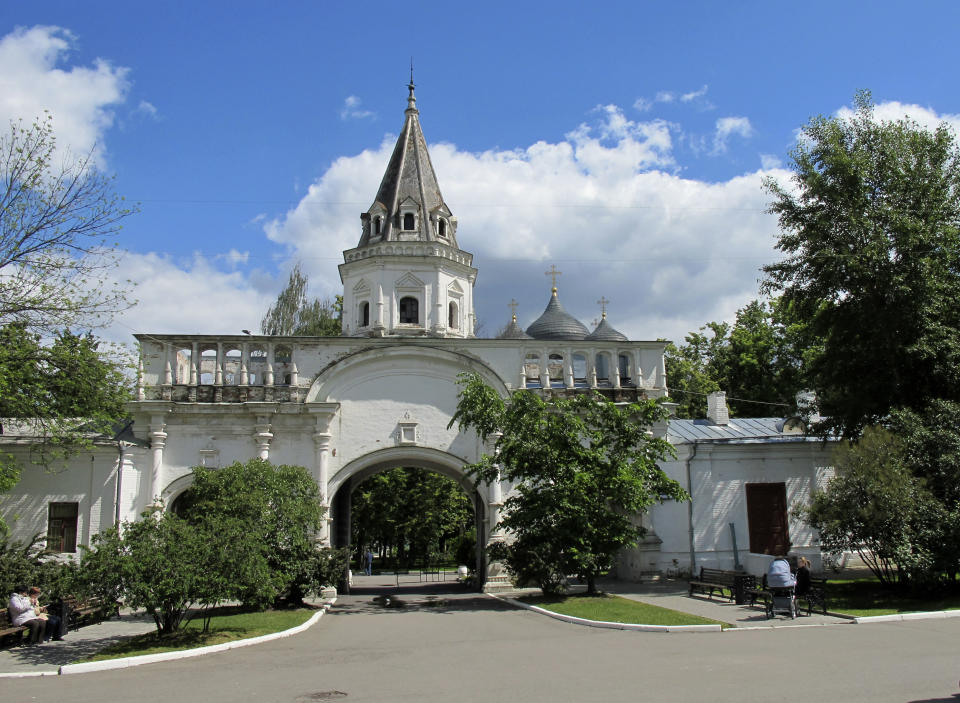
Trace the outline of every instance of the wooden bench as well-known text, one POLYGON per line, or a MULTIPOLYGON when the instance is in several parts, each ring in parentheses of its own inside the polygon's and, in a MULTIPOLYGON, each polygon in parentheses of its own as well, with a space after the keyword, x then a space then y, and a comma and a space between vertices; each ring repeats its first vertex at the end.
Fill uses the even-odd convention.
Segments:
MULTIPOLYGON (((800 612, 799 602, 805 600, 807 615, 811 615, 814 608, 827 615, 827 578, 820 576, 811 576, 809 590, 804 594, 796 596, 797 606, 797 611, 800 612)), ((746 593, 752 606, 759 600, 769 614, 772 608, 772 593, 766 588, 764 576, 764 583, 762 587, 749 589, 746 593)))
POLYGON ((733 601, 745 598, 748 591, 756 587, 756 577, 742 572, 701 567, 698 578, 689 580, 689 595, 692 596, 695 590, 705 593, 712 599, 713 593, 717 592, 722 596, 728 597, 733 601), (729 596, 725 595, 723 591, 729 591, 729 596))
POLYGON ((98 623, 119 614, 120 603, 114 602, 109 602, 99 598, 91 598, 83 600, 68 596, 63 599, 63 613, 69 628, 75 630, 84 625, 92 623, 98 623))
POLYGON ((827 578, 811 576, 809 590, 805 594, 797 596, 797 601, 806 601, 807 608, 807 615, 811 614, 814 607, 825 615, 827 614, 827 578))
POLYGON ((23 633, 29 630, 28 626, 20 625, 13 625, 9 615, 8 609, 4 608, 0 610, 0 643, 9 637, 14 640, 16 644, 20 644, 23 633))

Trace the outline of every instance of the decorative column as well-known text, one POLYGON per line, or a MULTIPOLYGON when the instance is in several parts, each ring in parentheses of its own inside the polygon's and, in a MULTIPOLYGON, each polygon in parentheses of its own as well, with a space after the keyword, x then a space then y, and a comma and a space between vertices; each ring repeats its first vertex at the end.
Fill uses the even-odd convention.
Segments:
MULTIPOLYGON (((503 503, 499 461, 496 461, 497 473, 496 479, 487 484, 489 500, 488 502, 489 516, 489 534, 491 540, 502 540, 502 535, 498 528, 503 503)), ((491 442, 495 459, 497 459, 499 454, 499 450, 496 445, 503 433, 493 433, 490 437, 491 442)))
POLYGON ((526 365, 522 363, 520 373, 520 381, 519 388, 526 390, 527 386, 526 365))
POLYGON ((320 542, 326 546, 330 546, 330 525, 331 521, 330 506, 328 498, 329 468, 329 460, 332 435, 328 432, 319 430, 321 425, 327 426, 329 423, 328 419, 318 418, 318 431, 313 436, 315 444, 315 462, 317 474, 315 478, 319 488, 321 499, 321 503, 325 509, 325 514, 319 536, 320 542))
POLYGON ((566 349, 564 355, 564 368, 565 384, 566 388, 570 389, 574 388, 575 384, 572 353, 570 349, 566 349))
POLYGON ((189 380, 188 382, 190 386, 196 386, 198 383, 199 372, 198 371, 200 364, 200 356, 198 350, 198 344, 193 341, 191 348, 191 356, 190 363, 189 380))
MULTIPOLYGON (((487 506, 489 515, 488 530, 486 545, 488 549, 494 543, 503 542, 505 538, 503 534, 498 528, 503 503, 502 488, 500 477, 500 468, 498 457, 499 452, 496 445, 502 435, 494 432, 490 437, 494 457, 497 468, 497 477, 487 484, 488 494, 488 502, 487 506)), ((512 585, 508 571, 503 563, 495 560, 488 560, 486 564, 483 589, 485 593, 512 589, 512 585)), ((481 528, 478 526, 478 536, 481 528)))
POLYGON ((152 461, 148 497, 152 504, 158 500, 163 487, 162 480, 163 457, 166 440, 168 436, 165 431, 166 427, 162 415, 154 415, 151 419, 149 435, 152 453, 152 461))
POLYGON ((141 353, 138 360, 137 383, 137 400, 141 401, 145 400, 145 392, 143 376, 144 375, 143 358, 141 353))
POLYGON ((269 460, 269 445, 274 436, 271 431, 272 427, 269 421, 269 417, 265 415, 261 415, 257 417, 257 423, 255 427, 254 439, 257 445, 257 454, 260 459, 269 460))
POLYGON ((332 531, 333 511, 329 494, 330 464, 330 458, 336 455, 336 450, 331 447, 332 441, 331 425, 340 405, 336 403, 307 403, 308 411, 316 416, 316 430, 313 436, 315 448, 314 477, 318 486, 322 504, 326 510, 324 520, 318 538, 325 546, 330 546, 335 538, 332 531))
POLYGON ((549 370, 549 354, 546 349, 542 349, 540 359, 541 357, 540 374, 541 386, 546 389, 551 388, 551 384, 549 370))

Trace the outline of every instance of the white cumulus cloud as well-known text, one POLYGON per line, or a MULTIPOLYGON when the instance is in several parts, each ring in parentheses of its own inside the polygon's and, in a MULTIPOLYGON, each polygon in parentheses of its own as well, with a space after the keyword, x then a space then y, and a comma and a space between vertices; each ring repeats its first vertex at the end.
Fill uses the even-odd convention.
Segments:
MULTIPOLYGON (((128 69, 115 66, 105 59, 96 59, 91 66, 62 67, 76 39, 67 29, 51 26, 35 26, 30 28, 19 27, 0 39, 0 127, 12 120, 21 120, 28 124, 48 111, 52 117, 59 148, 78 156, 87 153, 102 142, 102 137, 114 120, 114 108, 124 101, 129 85, 127 77, 128 69)), ((103 159, 102 148, 98 147, 97 159, 101 166, 103 159)))
POLYGON ((744 117, 725 117, 717 120, 713 141, 713 154, 721 154, 727 151, 729 138, 734 134, 743 138, 749 138, 753 133, 753 128, 748 118, 744 117))
MULTIPOLYGON (((581 125, 556 144, 542 140, 523 149, 466 152, 449 143, 430 144, 430 153, 445 199, 459 220, 459 245, 474 254, 479 273, 475 300, 487 334, 492 334, 510 319, 507 304, 514 297, 521 303, 517 318, 526 326, 541 313, 549 298, 550 279, 543 275, 553 262, 564 272, 558 283, 562 304, 587 325, 600 313, 596 302, 602 294, 614 302, 608 307, 610 323, 634 339, 681 338, 711 319, 729 319, 756 294, 760 266, 775 259, 773 245, 777 222, 765 212, 768 199, 761 187, 762 172, 750 173, 718 184, 683 177, 676 172, 669 125, 660 121, 638 122, 626 119, 619 107, 598 107, 593 123, 581 125)), ((338 159, 310 188, 296 207, 264 228, 269 238, 287 248, 291 259, 302 261, 316 295, 330 295, 341 291, 336 265, 342 261, 341 250, 355 247, 360 235, 360 214, 370 206, 396 139, 388 135, 378 149, 338 159)))

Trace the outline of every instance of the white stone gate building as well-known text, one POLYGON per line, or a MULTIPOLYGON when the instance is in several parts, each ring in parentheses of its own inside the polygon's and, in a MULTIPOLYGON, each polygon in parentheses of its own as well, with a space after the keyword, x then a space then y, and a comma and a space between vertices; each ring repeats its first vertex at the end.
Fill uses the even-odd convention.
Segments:
MULTIPOLYGON (((73 458, 65 471, 51 474, 30 466, 13 492, 0 498, 0 508, 19 539, 48 531, 48 544, 68 553, 117 519, 133 519, 160 497, 168 507, 189 486, 193 465, 218 466, 259 456, 277 463, 303 465, 311 471, 330 510, 322 539, 338 547, 349 542, 350 491, 373 473, 398 466, 419 467, 450 476, 474 499, 479 545, 495 530, 506 486, 488 483, 475 488, 463 469, 485 450, 476 437, 447 427, 455 411, 460 373, 475 372, 500 392, 574 393, 594 389, 616 401, 667 396, 662 341, 629 341, 604 318, 592 332, 562 309, 555 286, 544 313, 524 331, 514 319, 498 339, 474 338, 474 286, 478 272, 457 240, 458 222, 442 197, 422 132, 411 82, 404 126, 372 205, 361 216, 362 231, 357 247, 346 251, 340 269, 344 296, 342 336, 333 338, 230 335, 136 335, 143 349, 137 399, 129 405, 133 427, 119 439, 106 438, 94 451, 73 458)), ((751 563, 746 542, 734 549, 734 538, 749 540, 773 526, 788 532, 795 549, 818 559, 816 536, 790 520, 787 508, 823 479, 827 460, 823 446, 779 421, 725 420, 723 411, 708 421, 674 421, 654 429, 678 445, 679 458, 663 467, 693 494, 693 503, 657 506, 644 519, 651 532, 641 547, 623 555, 620 572, 626 579, 686 571, 692 563, 726 567, 751 563), (772 510, 778 514, 772 521, 759 517, 772 510)), ((0 441, 25 456, 33 439, 6 432, 0 441)))

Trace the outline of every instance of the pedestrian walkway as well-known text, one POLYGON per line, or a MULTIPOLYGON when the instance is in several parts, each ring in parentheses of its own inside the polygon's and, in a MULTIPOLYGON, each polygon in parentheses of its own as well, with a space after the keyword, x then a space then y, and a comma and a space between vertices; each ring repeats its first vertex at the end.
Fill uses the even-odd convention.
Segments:
POLYGON ((51 641, 39 645, 7 647, 0 651, 0 674, 37 675, 47 674, 54 675, 58 673, 59 667, 89 656, 107 646, 128 637, 146 633, 156 629, 153 619, 145 614, 133 614, 127 613, 98 624, 85 626, 68 633, 62 641, 51 641))
POLYGON ((688 595, 688 585, 686 581, 665 580, 640 584, 622 581, 602 580, 597 585, 604 591, 630 599, 735 625, 738 629, 759 627, 770 628, 789 626, 815 626, 849 624, 853 620, 830 615, 825 615, 815 612, 808 616, 805 611, 795 619, 781 615, 768 619, 762 605, 751 606, 747 604, 739 605, 729 600, 697 594, 692 597, 688 595))

